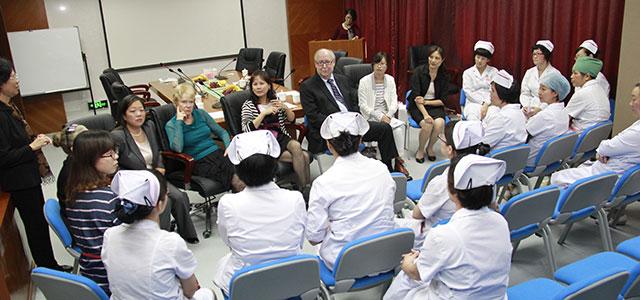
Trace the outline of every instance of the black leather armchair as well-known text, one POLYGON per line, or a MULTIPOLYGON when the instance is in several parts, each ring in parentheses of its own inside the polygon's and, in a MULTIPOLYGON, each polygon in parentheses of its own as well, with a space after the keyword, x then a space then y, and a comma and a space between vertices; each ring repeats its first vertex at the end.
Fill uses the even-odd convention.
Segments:
POLYGON ((409 48, 409 71, 411 74, 415 68, 428 62, 428 49, 433 45, 419 45, 417 46, 413 46, 409 48))
POLYGON ((284 81, 286 58, 286 54, 281 52, 274 51, 269 54, 265 64, 264 69, 269 75, 273 80, 276 84, 284 85, 284 81))
POLYGON ((246 68, 251 75, 254 71, 262 69, 263 57, 263 48, 242 48, 239 52, 237 59, 235 70, 237 71, 241 71, 246 68))
POLYGON ((349 78, 352 85, 356 90, 359 86, 359 82, 361 78, 373 72, 372 64, 351 64, 353 65, 348 65, 344 67, 345 75, 349 78))
POLYGON ((344 76, 344 67, 348 65, 359 64, 363 63, 361 58, 349 57, 342 57, 336 61, 335 70, 334 68, 334 73, 343 74, 344 76))

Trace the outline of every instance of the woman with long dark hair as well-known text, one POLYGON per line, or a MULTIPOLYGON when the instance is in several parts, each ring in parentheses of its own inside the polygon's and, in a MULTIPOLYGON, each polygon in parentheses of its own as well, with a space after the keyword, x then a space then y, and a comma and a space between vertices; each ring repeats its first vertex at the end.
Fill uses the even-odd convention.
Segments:
POLYGON ((41 186, 42 181, 53 182, 53 176, 46 159, 41 149, 51 143, 50 139, 42 134, 35 134, 12 99, 19 94, 19 81, 13 67, 12 62, 0 57, 0 190, 10 193, 11 202, 17 209, 24 225, 31 254, 37 266, 60 270, 71 271, 71 267, 58 265, 53 252, 50 241, 49 229, 43 213, 44 198, 41 186))
POLYGON ((110 176, 116 172, 118 167, 118 152, 109 132, 101 130, 90 130, 77 135, 73 145, 73 157, 70 174, 67 182, 64 215, 75 243, 83 251, 80 260, 80 274, 94 281, 109 294, 110 294, 106 271, 100 256, 104 232, 109 228, 119 223, 114 214, 117 196, 109 187, 111 181, 110 176))

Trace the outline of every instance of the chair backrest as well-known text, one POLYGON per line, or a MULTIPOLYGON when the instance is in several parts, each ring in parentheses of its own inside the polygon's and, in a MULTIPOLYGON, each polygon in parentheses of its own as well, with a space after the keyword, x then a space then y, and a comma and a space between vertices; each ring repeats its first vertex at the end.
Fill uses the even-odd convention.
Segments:
POLYGON ((257 70, 262 69, 263 57, 263 48, 241 48, 238 55, 235 70, 237 71, 241 71, 246 68, 250 74, 257 70))
POLYGON ((557 202, 560 194, 560 190, 557 186, 551 185, 545 187, 523 193, 515 196, 501 206, 500 213, 505 217, 512 235, 512 239, 517 236, 518 230, 531 229, 530 227, 540 228, 548 220, 552 217, 557 202))
POLYGON ((640 263, 637 263, 630 271, 629 269, 630 274, 628 282, 624 286, 620 295, 625 299, 635 299, 640 296, 640 263))
POLYGON ((114 82, 111 87, 113 95, 118 103, 126 96, 133 94, 133 93, 130 88, 122 83, 118 82, 114 82))
POLYGON ((534 162, 535 166, 548 166, 552 164, 557 164, 558 166, 566 159, 570 157, 573 148, 578 138, 578 133, 573 132, 555 137, 545 142, 538 153, 534 162))
POLYGON ((243 268, 235 273, 231 280, 229 294, 231 300, 258 299, 286 299, 299 296, 303 299, 315 299, 320 292, 320 276, 319 263, 317 257, 310 255, 298 255, 265 263, 243 268))
POLYGON ((333 52, 335 56, 336 61, 343 57, 346 57, 348 54, 348 52, 344 50, 333 50, 333 52))
POLYGON ((346 244, 340 252, 336 260, 333 273, 336 281, 361 278, 366 276, 375 275, 393 270, 399 265, 403 254, 409 253, 413 246, 414 238, 414 232, 407 228, 400 228, 388 231, 355 240, 346 244))
POLYGON ((250 98, 250 90, 245 90, 243 91, 235 92, 222 97, 220 100, 222 107, 225 121, 230 134, 234 136, 243 132, 241 122, 241 112, 243 103, 250 98))
POLYGON ((31 271, 32 280, 42 292, 47 300, 65 300, 72 299, 95 300, 108 300, 109 296, 93 281, 85 277, 79 275, 63 272, 42 267, 37 267, 31 271))
POLYGON ((622 176, 619 178, 614 187, 611 195, 610 202, 615 202, 614 205, 625 205, 633 201, 637 201, 640 197, 640 165, 635 165, 637 166, 631 168, 624 172, 622 176))
POLYGON ((171 151, 169 144, 165 128, 166 123, 176 114, 176 107, 172 104, 167 104, 159 106, 150 108, 151 119, 156 126, 157 135, 159 138, 161 149, 163 151, 171 151))
POLYGON ((114 129, 116 125, 116 120, 115 122, 113 115, 104 113, 102 114, 98 114, 93 116, 89 116, 81 118, 69 122, 66 124, 75 124, 84 125, 88 129, 99 130, 103 130, 110 131, 114 129))
POLYGON ((422 187, 421 189, 423 193, 425 191, 428 184, 433 178, 441 174, 448 168, 450 164, 450 160, 443 160, 430 165, 429 167, 425 172, 423 179, 422 187))
POLYGON ((396 185, 395 195, 394 200, 394 212, 397 213, 401 212, 401 211, 404 206, 405 201, 406 197, 407 185, 407 177, 403 173, 397 172, 392 172, 391 175, 396 185))
POLYGON ((617 299, 619 294, 629 277, 629 273, 626 271, 618 269, 613 269, 601 272, 593 276, 590 276, 586 279, 577 282, 568 286, 559 294, 555 295, 554 299, 580 300, 603 299, 617 299))
POLYGON ((265 64, 264 69, 274 81, 280 80, 281 82, 284 78, 285 72, 286 54, 281 52, 276 51, 272 51, 267 58, 265 64))
POLYGON ((359 85, 361 78, 373 72, 372 64, 353 64, 344 66, 344 74, 349 78, 351 83, 353 87, 357 89, 359 85))
POLYGON ((411 46, 409 49, 409 70, 414 70, 415 68, 428 62, 428 51, 430 46, 431 48, 431 45, 419 45, 417 46, 411 46))
POLYGON ((357 64, 361 64, 363 59, 354 57, 349 57, 345 56, 338 59, 337 59, 335 67, 334 72, 340 74, 345 74, 344 69, 345 66, 350 65, 357 64))
POLYGON ((103 70, 103 74, 108 74, 114 81, 115 82, 119 82, 124 84, 124 82, 119 74, 115 69, 111 68, 107 68, 103 70))
POLYGON ((612 122, 607 120, 608 121, 600 122, 591 126, 581 132, 573 150, 573 156, 595 150, 599 146, 600 142, 608 137, 611 132, 612 128, 612 122))
POLYGON ((529 145, 525 144, 519 145, 506 147, 494 150, 490 152, 487 156, 495 159, 502 160, 506 162, 506 169, 504 174, 502 178, 508 179, 507 182, 502 182, 501 183, 502 179, 498 181, 498 185, 503 185, 511 182, 511 179, 516 178, 521 174, 526 165, 530 150, 529 145))
POLYGON ((113 115, 117 114, 118 105, 118 101, 115 95, 114 95, 111 87, 113 83, 118 82, 117 78, 111 73, 107 73, 105 69, 105 73, 98 75, 109 102, 110 109, 113 115))
POLYGON ((616 174, 612 172, 607 172, 605 173, 596 175, 578 180, 571 184, 564 190, 562 191, 557 204, 556 211, 561 214, 576 212, 589 207, 598 207, 608 200, 612 190, 618 178, 616 174))
POLYGON ((54 232, 58 237, 62 243, 65 248, 71 248, 73 244, 73 240, 72 236, 63 220, 61 213, 61 208, 58 200, 54 199, 47 199, 45 203, 43 208, 46 221, 54 232))

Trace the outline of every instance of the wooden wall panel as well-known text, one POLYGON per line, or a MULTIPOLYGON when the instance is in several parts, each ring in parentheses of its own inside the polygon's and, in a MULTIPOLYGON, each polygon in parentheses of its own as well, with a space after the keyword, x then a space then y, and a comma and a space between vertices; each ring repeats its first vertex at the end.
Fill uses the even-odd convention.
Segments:
MULTIPOLYGON (((0 33, 3 36, 0 40, 3 57, 9 57, 4 51, 9 48, 6 38, 6 32, 43 29, 49 29, 44 0, 0 0, 1 13, 4 20, 3 29, 0 33)), ((47 133, 59 131, 66 122, 66 116, 62 94, 56 93, 22 98, 17 97, 13 99, 22 110, 27 121, 36 133, 47 133)))
POLYGON ((308 42, 315 40, 325 40, 330 38, 337 27, 344 19, 344 4, 342 0, 287 0, 287 17, 289 37, 291 61, 291 66, 297 70, 292 76, 293 85, 294 89, 298 89, 298 80, 314 74, 308 72, 310 68, 309 63, 308 42))

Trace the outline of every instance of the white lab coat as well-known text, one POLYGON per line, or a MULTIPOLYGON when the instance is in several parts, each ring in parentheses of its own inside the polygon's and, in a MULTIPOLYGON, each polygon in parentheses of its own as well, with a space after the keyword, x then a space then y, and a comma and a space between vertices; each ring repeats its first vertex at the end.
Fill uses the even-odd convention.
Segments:
POLYGON ((566 133, 569 129, 569 115, 564 110, 564 103, 560 102, 551 104, 527 120, 526 127, 528 134, 532 136, 529 140, 530 152, 527 164, 529 166, 533 166, 536 157, 545 142, 552 138, 566 133))
POLYGON ((526 129, 526 118, 520 108, 520 104, 507 104, 501 108, 497 113, 487 116, 482 123, 485 131, 482 142, 491 146, 492 149, 497 149, 505 147, 523 144, 525 143, 528 135, 526 129))
MULTIPOLYGON (((610 85, 608 81, 602 72, 599 72, 595 80, 598 84, 603 90, 608 97, 610 93, 610 85)), ((582 88, 580 87, 576 87, 575 90, 576 91, 580 90, 582 88)))
POLYGON ((540 84, 540 79, 541 77, 554 72, 561 75, 559 71, 554 67, 550 63, 542 73, 542 76, 538 76, 538 70, 536 66, 534 66, 526 71, 524 76, 522 80, 521 87, 520 102, 523 108, 530 107, 535 107, 544 108, 547 106, 546 103, 541 102, 538 96, 538 92, 540 84))
POLYGON ((222 240, 230 248, 231 252, 219 260, 214 283, 228 294, 229 282, 234 273, 244 267, 290 256, 301 254, 304 240, 305 220, 306 214, 304 201, 301 193, 279 188, 273 181, 258 187, 247 187, 241 192, 234 194, 225 194, 221 199, 218 206, 218 229, 222 240))
MULTIPOLYGON (((181 285, 180 279, 188 279, 193 275, 197 266, 196 260, 193 254, 187 247, 185 242, 178 234, 161 230, 157 222, 145 219, 131 224, 123 224, 107 229, 104 235, 101 257, 108 274, 111 293, 111 299, 185 299, 181 285)), ((215 299, 211 289, 203 288, 196 292, 192 299, 215 299)))
MULTIPOLYGON (((387 112, 383 114, 374 111, 376 99, 374 87, 375 86, 373 73, 366 75, 359 81, 358 92, 358 101, 361 114, 369 121, 381 122, 383 115, 393 119, 399 107, 396 86, 394 79, 391 75, 385 74, 384 77, 384 97, 387 108, 387 112)), ((404 157, 404 142, 406 130, 406 124, 403 122, 396 125, 393 122, 391 123, 395 142, 399 156, 404 157)))
POLYGON ((577 132, 580 132, 589 127, 598 123, 609 119, 610 115, 610 109, 609 100, 605 93, 595 80, 589 80, 578 90, 573 95, 564 110, 573 118, 571 129, 577 132))
POLYGON ((456 211, 448 223, 431 229, 426 238, 424 244, 416 261, 421 280, 417 281, 410 279, 404 272, 400 272, 394 280, 385 295, 383 299, 419 299, 423 300, 446 299, 506 299, 506 292, 508 284, 512 247, 510 240, 510 234, 506 220, 498 213, 486 207, 476 210, 470 210, 463 208, 456 211))
POLYGON ((564 170, 552 174, 551 179, 551 184, 564 185, 568 185, 580 179, 610 171, 621 174, 630 168, 640 163, 640 119, 611 139, 602 141, 596 150, 599 155, 609 157, 608 163, 602 163, 599 161, 593 162, 587 161, 578 167, 564 170))
MULTIPOLYGON (((484 72, 481 75, 475 65, 463 71, 463 78, 462 83, 466 98, 466 103, 463 112, 467 120, 480 120, 480 111, 481 107, 484 102, 490 103, 490 88, 493 77, 498 71, 495 67, 487 66, 484 72)), ((491 111, 488 111, 487 116, 496 110, 489 107, 491 111)))
POLYGON ((307 239, 312 242, 322 242, 319 251, 319 255, 328 268, 332 269, 338 254, 347 243, 359 238, 394 229, 394 214, 393 205, 395 194, 395 183, 385 165, 376 160, 368 158, 357 152, 345 157, 338 157, 331 168, 317 178, 313 183, 311 188, 307 218, 307 239))
POLYGON ((448 188, 447 179, 449 168, 447 168, 443 173, 433 178, 428 184, 424 192, 418 202, 417 205, 421 213, 425 218, 424 225, 426 231, 428 231, 433 225, 439 221, 450 218, 456 212, 456 206, 450 199, 448 188))

